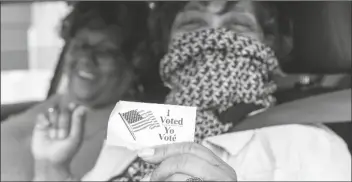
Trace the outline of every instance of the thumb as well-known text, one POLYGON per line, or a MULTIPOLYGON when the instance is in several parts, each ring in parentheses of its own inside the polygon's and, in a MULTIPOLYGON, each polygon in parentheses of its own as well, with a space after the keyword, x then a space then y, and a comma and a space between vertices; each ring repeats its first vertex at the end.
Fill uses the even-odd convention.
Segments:
POLYGON ((50 127, 50 123, 48 119, 46 118, 44 114, 39 114, 37 117, 36 123, 33 131, 33 135, 46 135, 48 130, 50 127))
POLYGON ((83 137, 84 129, 84 123, 86 119, 86 111, 87 109, 83 106, 79 106, 74 110, 72 114, 71 125, 70 135, 68 135, 72 138, 81 138, 83 137))
POLYGON ((139 181, 150 181, 151 179, 151 173, 146 175, 139 181))

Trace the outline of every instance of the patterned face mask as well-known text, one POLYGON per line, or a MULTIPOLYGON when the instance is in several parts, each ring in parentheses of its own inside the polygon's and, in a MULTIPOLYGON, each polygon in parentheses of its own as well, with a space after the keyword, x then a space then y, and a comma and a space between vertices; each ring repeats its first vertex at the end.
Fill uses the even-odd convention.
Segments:
POLYGON ((263 107, 268 107, 274 104, 275 100, 272 94, 276 89, 276 86, 270 79, 271 74, 278 68, 278 62, 272 50, 260 42, 243 36, 240 36, 229 30, 225 29, 208 29, 187 33, 180 35, 173 40, 169 48, 169 53, 161 60, 160 67, 160 74, 163 81, 171 90, 166 99, 166 103, 171 104, 194 106, 198 106, 196 133, 196 141, 200 142, 204 138, 224 133, 232 127, 232 123, 227 123, 223 124, 219 122, 216 113, 221 113, 233 106, 240 103, 259 105, 263 107))
MULTIPOLYGON (((173 39, 169 48, 169 51, 160 62, 160 74, 163 81, 172 91, 167 95, 165 103, 170 104, 193 106, 198 106, 195 137, 197 143, 199 143, 205 138, 222 134, 228 131, 234 125, 231 123, 223 123, 219 121, 217 114, 225 111, 236 104, 242 103, 259 105, 263 107, 269 107, 273 105, 275 100, 272 94, 276 89, 276 85, 271 81, 270 77, 272 73, 279 68, 278 62, 272 50, 260 42, 243 36, 240 36, 229 30, 225 29, 208 29, 182 34, 173 39)), ((153 170, 153 166, 139 160, 133 163, 127 171, 134 171, 128 173, 125 179, 133 180, 137 180, 153 170)))

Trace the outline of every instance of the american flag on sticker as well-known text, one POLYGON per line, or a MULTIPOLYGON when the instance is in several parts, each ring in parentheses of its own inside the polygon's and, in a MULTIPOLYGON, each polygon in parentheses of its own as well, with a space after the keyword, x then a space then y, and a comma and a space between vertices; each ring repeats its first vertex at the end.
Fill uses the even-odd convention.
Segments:
POLYGON ((160 125, 156 119, 151 111, 139 110, 135 109, 127 112, 121 113, 119 113, 120 116, 126 125, 130 132, 135 141, 136 140, 135 133, 148 128, 151 129, 155 128, 160 126, 160 125))

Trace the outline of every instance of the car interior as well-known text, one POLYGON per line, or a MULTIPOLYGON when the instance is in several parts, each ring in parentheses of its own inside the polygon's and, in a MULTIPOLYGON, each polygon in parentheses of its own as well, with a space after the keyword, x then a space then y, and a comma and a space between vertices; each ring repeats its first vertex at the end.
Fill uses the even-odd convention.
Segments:
MULTIPOLYGON (((270 125, 300 123, 304 124, 317 123, 324 123, 344 139, 351 150, 351 57, 351 1, 288 1, 286 2, 279 2, 280 12, 285 15, 280 23, 290 23, 294 40, 293 49, 290 54, 288 60, 285 60, 281 66, 288 77, 278 81, 283 84, 276 94, 278 101, 278 105, 267 111, 252 117, 246 119, 237 126, 235 130, 243 130, 251 128, 262 127, 270 125), (260 120, 261 125, 253 124, 260 120)), ((48 98, 58 92, 63 76, 63 55, 66 50, 64 46, 55 69, 54 75, 51 81, 50 88, 47 95, 48 98)), ((27 102, 23 103, 1 105, 1 119, 2 123, 10 116, 24 111, 39 102, 27 102)), ((5 3, 15 3, 9 1, 5 3)))

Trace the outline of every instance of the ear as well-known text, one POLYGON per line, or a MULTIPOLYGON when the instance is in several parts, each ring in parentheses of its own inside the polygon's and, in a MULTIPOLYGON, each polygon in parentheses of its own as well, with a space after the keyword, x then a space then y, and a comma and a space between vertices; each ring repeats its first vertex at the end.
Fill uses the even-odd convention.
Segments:
POLYGON ((286 60, 285 58, 290 54, 293 48, 293 39, 291 35, 281 35, 277 36, 273 35, 267 35, 265 38, 265 44, 272 48, 275 52, 276 55, 280 61, 282 60, 286 60))
POLYGON ((126 70, 123 75, 123 79, 124 78, 121 83, 121 94, 124 95, 131 96, 136 99, 138 99, 142 98, 144 92, 144 88, 142 84, 141 85, 137 75, 136 72, 131 69, 126 70))
POLYGON ((147 41, 142 41, 144 42, 139 43, 135 50, 134 50, 132 58, 132 66, 138 70, 141 70, 149 66, 150 64, 150 58, 151 52, 150 54, 151 48, 147 46, 150 46, 147 41))
POLYGON ((280 52, 278 56, 279 56, 279 59, 284 60, 285 58, 289 56, 293 49, 293 36, 291 35, 285 35, 281 36, 281 46, 279 50, 280 52))
POLYGON ((117 78, 118 83, 116 84, 115 89, 114 95, 118 98, 120 98, 126 95, 129 95, 129 91, 132 89, 133 85, 136 81, 136 76, 134 72, 130 67, 127 67, 122 70, 121 70, 119 75, 117 76, 120 78, 117 78))
POLYGON ((137 77, 136 79, 136 75, 135 72, 130 68, 128 68, 124 70, 122 76, 121 86, 120 86, 122 90, 122 94, 123 93, 127 91, 131 88, 136 81, 137 77))

